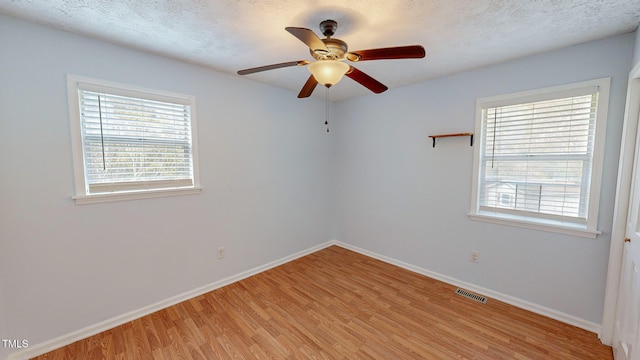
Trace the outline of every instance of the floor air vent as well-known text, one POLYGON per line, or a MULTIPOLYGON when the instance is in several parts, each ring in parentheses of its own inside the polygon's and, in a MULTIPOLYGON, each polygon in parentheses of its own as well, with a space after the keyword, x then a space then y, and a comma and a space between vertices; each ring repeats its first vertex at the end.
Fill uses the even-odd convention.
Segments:
POLYGON ((482 303, 486 305, 487 299, 488 298, 473 293, 463 289, 457 288, 455 292, 457 294, 468 298, 482 303))

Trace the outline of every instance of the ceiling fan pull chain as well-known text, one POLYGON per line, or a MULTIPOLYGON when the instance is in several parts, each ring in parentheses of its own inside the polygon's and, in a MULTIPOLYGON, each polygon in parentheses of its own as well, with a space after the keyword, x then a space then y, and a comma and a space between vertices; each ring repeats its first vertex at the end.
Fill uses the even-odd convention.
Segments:
POLYGON ((325 124, 327 127, 327 128, 326 132, 329 133, 328 119, 329 119, 329 110, 328 93, 329 89, 327 86, 325 89, 325 118, 326 116, 325 124))

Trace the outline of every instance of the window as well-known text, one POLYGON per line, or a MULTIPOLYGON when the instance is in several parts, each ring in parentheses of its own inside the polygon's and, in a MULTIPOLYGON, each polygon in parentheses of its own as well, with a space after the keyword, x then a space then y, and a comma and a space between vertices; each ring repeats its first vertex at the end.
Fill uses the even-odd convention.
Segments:
POLYGON ((569 85, 508 95, 477 99, 476 133, 480 134, 479 145, 475 148, 472 207, 470 213, 471 219, 527 227, 594 238, 598 233, 596 228, 609 87, 610 79, 601 79, 569 85))
POLYGON ((197 156, 194 133, 195 123, 193 111, 196 105, 192 96, 164 93, 70 75, 68 82, 76 184, 76 203, 88 203, 194 193, 200 192, 197 174, 197 156))
POLYGON ((511 194, 504 193, 500 193, 500 205, 502 206, 511 207, 512 205, 511 198, 511 194))

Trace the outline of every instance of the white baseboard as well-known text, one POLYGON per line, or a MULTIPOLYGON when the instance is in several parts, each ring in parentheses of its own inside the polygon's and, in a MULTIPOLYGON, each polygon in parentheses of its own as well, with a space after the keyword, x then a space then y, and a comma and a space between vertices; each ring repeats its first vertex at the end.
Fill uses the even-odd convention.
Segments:
POLYGON ((345 243, 334 240, 332 244, 339 246, 382 261, 408 270, 455 286, 460 287, 479 294, 532 312, 541 315, 575 326, 594 333, 599 334, 601 330, 601 325, 552 309, 508 295, 469 283, 416 266, 382 255, 345 243))
POLYGON ((29 347, 9 355, 7 360, 20 360, 32 358, 70 344, 163 309, 268 270, 333 245, 339 246, 405 269, 455 286, 464 288, 468 290, 512 305, 598 334, 601 330, 601 325, 533 303, 475 285, 425 269, 336 240, 327 242, 293 254, 229 277, 167 299, 86 327, 44 342, 29 347))
POLYGON ((32 345, 20 351, 10 354, 6 360, 19 360, 32 358, 94 335, 139 318, 217 289, 289 262, 335 244, 334 240, 324 243, 279 259, 232 276, 195 289, 129 312, 78 330, 38 344, 32 345))

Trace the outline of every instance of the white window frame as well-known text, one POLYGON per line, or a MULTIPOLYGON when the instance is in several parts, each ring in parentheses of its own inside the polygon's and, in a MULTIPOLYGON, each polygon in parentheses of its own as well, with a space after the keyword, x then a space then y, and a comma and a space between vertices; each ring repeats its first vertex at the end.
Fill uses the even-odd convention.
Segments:
POLYGON ((476 120, 475 133, 479 140, 474 150, 471 209, 469 215, 472 220, 560 233, 590 238, 594 238, 601 233, 597 228, 606 127, 610 87, 610 78, 602 78, 577 83, 503 95, 480 98, 476 100, 476 120), (483 133, 483 109, 542 101, 571 96, 580 89, 597 87, 598 94, 596 114, 596 130, 594 140, 592 168, 590 189, 586 221, 585 223, 573 222, 550 218, 543 215, 537 216, 528 216, 523 213, 507 213, 488 210, 480 208, 479 190, 481 171, 482 144, 485 137, 483 133))
POLYGON ((72 197, 78 205, 87 204, 129 200, 193 194, 201 193, 199 176, 198 157, 197 124, 195 110, 195 97, 188 95, 156 90, 92 78, 69 74, 67 80, 70 122, 74 171, 75 193, 72 197), (80 89, 130 97, 184 104, 190 106, 192 158, 193 164, 193 185, 189 186, 169 188, 118 191, 95 193, 90 193, 85 174, 85 166, 82 133, 82 123, 80 109, 80 89))

